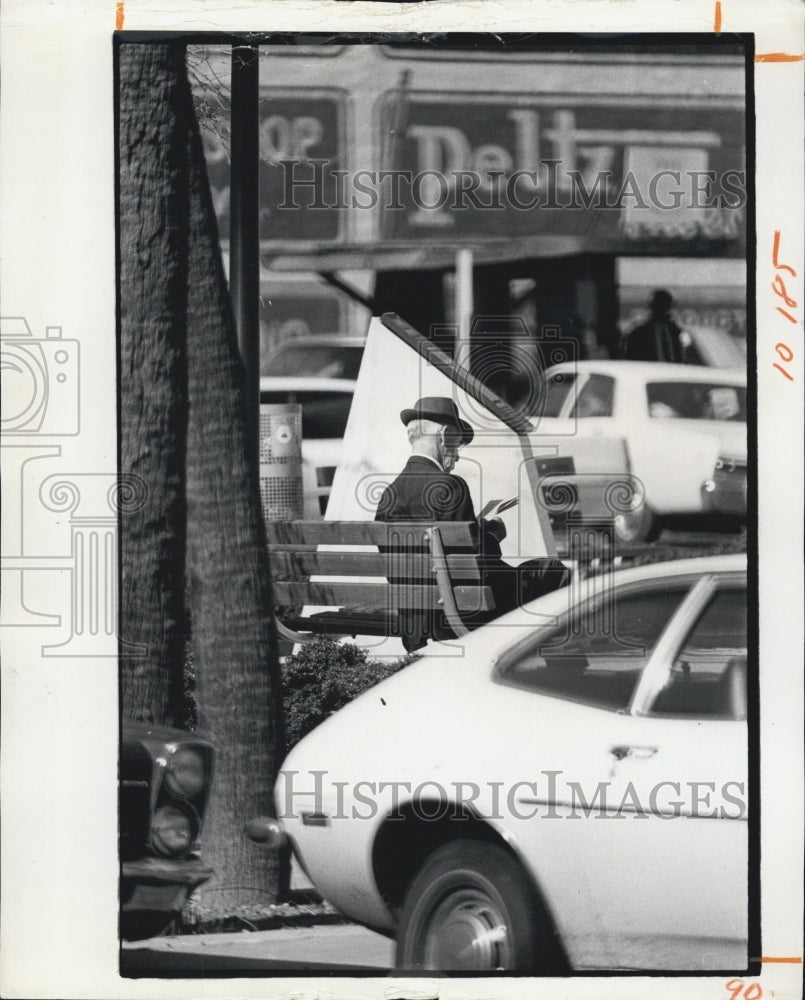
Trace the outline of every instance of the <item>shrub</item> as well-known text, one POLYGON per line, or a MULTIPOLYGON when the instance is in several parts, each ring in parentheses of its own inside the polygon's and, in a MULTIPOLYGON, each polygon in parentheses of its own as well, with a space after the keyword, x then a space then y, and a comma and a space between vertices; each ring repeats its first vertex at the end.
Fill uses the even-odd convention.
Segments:
POLYGON ((391 661, 369 659, 365 650, 353 644, 339 642, 329 637, 321 636, 301 646, 297 653, 287 657, 282 666, 282 681, 286 736, 286 751, 330 715, 368 689, 400 669, 412 660, 410 656, 391 661))

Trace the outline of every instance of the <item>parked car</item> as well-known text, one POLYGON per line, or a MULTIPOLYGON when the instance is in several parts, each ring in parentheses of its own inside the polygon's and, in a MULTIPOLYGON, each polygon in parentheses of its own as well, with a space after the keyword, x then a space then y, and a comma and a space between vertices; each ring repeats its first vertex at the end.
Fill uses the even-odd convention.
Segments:
POLYGON ((745 519, 747 510, 747 460, 744 454, 733 455, 723 454, 717 459, 713 476, 704 483, 703 490, 705 508, 719 515, 734 514, 738 520, 745 519))
POLYGON ((535 444, 546 436, 577 435, 586 437, 619 438, 624 440, 629 471, 641 482, 646 494, 643 502, 638 494, 633 510, 615 515, 615 532, 622 541, 650 540, 658 534, 663 520, 721 515, 745 519, 747 450, 746 423, 746 376, 743 372, 690 365, 605 360, 561 363, 546 370, 541 393, 530 414, 536 426, 535 444), (716 473, 726 461, 733 472, 729 490, 713 488, 716 473))
POLYGON ((286 343, 261 364, 261 371, 268 372, 260 378, 260 403, 299 403, 302 407, 302 443, 304 516, 309 519, 320 519, 324 513, 341 451, 341 447, 364 348, 366 338, 334 334, 300 337, 286 343))
POLYGON ((308 376, 322 378, 342 379, 354 382, 358 376, 366 337, 332 333, 313 335, 299 336, 287 341, 261 361, 261 377, 308 376))
POLYGON ((181 911, 190 893, 213 875, 213 870, 200 857, 200 837, 212 780, 215 754, 212 744, 194 733, 124 721, 122 729, 119 787, 121 882, 120 904, 121 938, 132 939, 150 937, 163 931, 181 911))
POLYGON ((399 970, 563 972, 570 970, 710 970, 746 967, 747 957, 747 894, 746 559, 740 554, 642 566, 585 582, 584 593, 565 588, 517 610, 445 647, 429 644, 425 654, 336 713, 293 748, 282 766, 274 797, 279 820, 257 819, 248 829, 253 839, 278 847, 286 839, 319 892, 347 917, 397 939, 396 963, 399 970))

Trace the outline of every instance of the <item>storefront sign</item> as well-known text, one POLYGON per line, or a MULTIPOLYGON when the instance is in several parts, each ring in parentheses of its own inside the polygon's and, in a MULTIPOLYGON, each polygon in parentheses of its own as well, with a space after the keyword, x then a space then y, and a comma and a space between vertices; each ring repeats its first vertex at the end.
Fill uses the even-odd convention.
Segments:
MULTIPOLYGON (((260 241, 265 249, 272 244, 337 242, 342 236, 344 213, 336 204, 338 175, 334 172, 344 164, 343 98, 308 89, 303 96, 284 92, 263 97, 259 104, 260 196, 260 241), (293 184, 293 205, 284 205, 288 180, 293 184)), ((222 107, 209 115, 209 126, 202 130, 209 179, 221 238, 227 240, 230 234, 230 155, 227 141, 229 108, 222 107)))
POLYGON ((399 93, 388 99, 385 120, 395 114, 404 121, 403 136, 393 153, 393 168, 381 191, 387 237, 405 238, 493 237, 544 234, 585 237, 592 249, 625 249, 650 241, 726 241, 742 247, 745 242, 746 183, 743 112, 735 110, 657 106, 569 101, 484 98, 455 102, 434 97, 400 98, 399 93))

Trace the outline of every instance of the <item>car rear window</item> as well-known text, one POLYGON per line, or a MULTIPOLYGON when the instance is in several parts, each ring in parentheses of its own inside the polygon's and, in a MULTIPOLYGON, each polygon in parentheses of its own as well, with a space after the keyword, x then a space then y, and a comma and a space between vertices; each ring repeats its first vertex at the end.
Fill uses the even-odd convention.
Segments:
POLYGON ((659 638, 688 590, 688 585, 674 585, 664 588, 623 595, 613 602, 610 595, 582 606, 582 610, 566 616, 558 627, 526 649, 501 670, 501 682, 528 690, 615 711, 627 710, 640 676, 659 638))
POLYGON ((668 419, 718 420, 746 422, 746 388, 742 386, 700 382, 663 381, 646 383, 648 412, 651 418, 668 419))

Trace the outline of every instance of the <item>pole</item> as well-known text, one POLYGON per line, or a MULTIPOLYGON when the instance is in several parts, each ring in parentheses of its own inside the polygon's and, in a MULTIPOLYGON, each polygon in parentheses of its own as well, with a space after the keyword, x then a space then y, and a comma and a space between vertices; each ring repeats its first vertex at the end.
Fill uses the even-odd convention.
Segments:
POLYGON ((473 309, 473 250, 466 248, 461 248, 456 251, 455 284, 455 311, 457 327, 457 339, 455 353, 456 364, 470 369, 470 332, 473 309))
POLYGON ((256 478, 258 474, 259 448, 259 276, 260 270, 259 247, 259 121, 258 116, 259 94, 259 48, 255 45, 233 45, 231 61, 231 143, 232 147, 230 229, 230 288, 239 348, 245 375, 244 389, 247 418, 247 448, 256 478))

